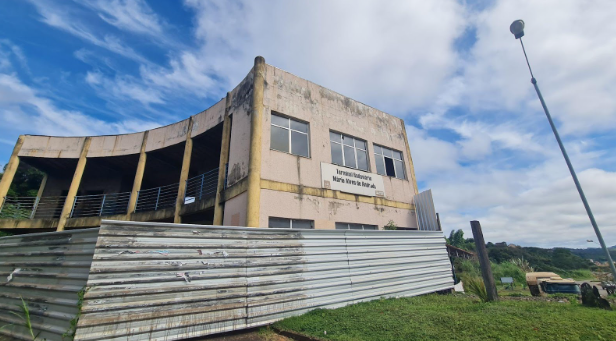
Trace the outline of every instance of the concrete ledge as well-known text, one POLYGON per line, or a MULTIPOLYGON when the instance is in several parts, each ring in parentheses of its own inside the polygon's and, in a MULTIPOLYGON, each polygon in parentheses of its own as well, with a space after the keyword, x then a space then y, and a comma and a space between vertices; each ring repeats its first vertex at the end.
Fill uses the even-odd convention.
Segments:
POLYGON ((215 196, 211 197, 196 201, 194 203, 182 205, 180 212, 180 215, 190 214, 205 210, 211 208, 215 207, 215 196))

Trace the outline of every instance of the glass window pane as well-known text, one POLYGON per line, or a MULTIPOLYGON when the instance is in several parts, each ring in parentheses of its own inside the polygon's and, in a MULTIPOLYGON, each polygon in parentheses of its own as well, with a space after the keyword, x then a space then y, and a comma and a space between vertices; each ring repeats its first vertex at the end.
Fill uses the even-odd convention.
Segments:
POLYGON ((394 159, 402 160, 402 156, 401 152, 397 151, 393 151, 393 155, 394 159))
POLYGON ((333 164, 344 165, 343 160, 342 149, 342 145, 334 143, 331 143, 332 161, 333 164))
POLYGON ((357 149, 357 157, 358 169, 364 170, 366 171, 368 170, 368 166, 367 153, 364 151, 357 149))
POLYGON ((361 149, 366 150, 366 142, 361 140, 355 139, 355 147, 361 149))
POLYGON ((404 166, 403 162, 398 160, 394 160, 395 171, 396 173, 396 177, 400 179, 405 179, 405 175, 404 166))
POLYGON ((278 116, 272 114, 272 124, 279 125, 277 126, 289 127, 289 119, 287 118, 282 117, 278 116))
POLYGON ((295 229, 312 229, 313 227, 313 221, 309 220, 295 220, 295 218, 292 222, 292 228, 295 229))
POLYGON ((366 230, 378 230, 378 227, 375 225, 363 225, 365 231, 366 230))
POLYGON ((341 229, 345 230, 348 229, 348 224, 346 223, 337 223, 339 222, 335 223, 335 228, 337 229, 341 229))
POLYGON ((291 146, 292 150, 291 153, 297 155, 309 157, 308 136, 307 134, 300 133, 295 131, 291 131, 291 146))
POLYGON ((353 230, 361 230, 363 229, 361 224, 349 224, 350 229, 353 230))
POLYGON ((307 133, 308 131, 308 124, 306 123, 301 122, 292 120, 290 120, 290 123, 291 129, 297 130, 302 132, 307 133))
POLYGON ((382 150, 380 146, 374 145, 374 150, 375 154, 381 154, 382 156, 382 150))
POLYGON ((351 137, 343 135, 342 138, 344 144, 350 146, 354 146, 353 140, 355 140, 351 137))
POLYGON ((337 133, 331 132, 330 133, 330 140, 333 141, 340 143, 342 143, 341 140, 341 135, 337 133))
POLYGON ((269 227, 272 228, 290 228, 290 220, 291 219, 270 217, 269 220, 269 227))
POLYGON ((385 167, 383 157, 384 156, 380 155, 375 154, 375 161, 376 165, 377 173, 382 175, 386 175, 385 171, 385 167))
POLYGON ((387 177, 388 176, 395 176, 395 172, 394 168, 393 159, 386 157, 384 158, 385 164, 385 168, 387 177))
POLYGON ((357 166, 355 158, 355 148, 344 145, 344 156, 345 166, 351 167, 353 168, 357 168, 357 166))
POLYGON ((285 152, 289 152, 289 130, 275 126, 271 126, 271 149, 273 149, 285 152))
POLYGON ((392 152, 393 151, 387 148, 383 147, 382 146, 382 151, 384 156, 389 157, 393 157, 392 152))

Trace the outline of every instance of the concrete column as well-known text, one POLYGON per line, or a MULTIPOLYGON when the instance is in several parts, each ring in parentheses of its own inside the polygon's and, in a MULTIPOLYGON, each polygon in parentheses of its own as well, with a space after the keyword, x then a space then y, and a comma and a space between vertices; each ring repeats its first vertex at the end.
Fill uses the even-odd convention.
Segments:
POLYGON ((0 181, 0 205, 4 202, 4 198, 6 197, 9 190, 15 174, 18 168, 20 161, 18 155, 24 141, 24 137, 22 134, 18 139, 10 158, 1 180, 0 181))
POLYGON ((39 187, 38 194, 37 192, 37 197, 41 198, 44 191, 48 177, 48 176, 46 173, 43 178, 39 187))
POLYGON ((401 119, 402 128, 404 141, 406 146, 408 158, 410 172, 409 177, 409 181, 411 181, 416 195, 419 194, 413 163, 411 155, 410 146, 409 147, 408 137, 406 131, 405 123, 403 119, 401 119))
POLYGON ((247 226, 252 227, 259 227, 260 209, 260 195, 261 165, 262 118, 264 107, 263 103, 265 76, 265 61, 263 57, 256 56, 253 71, 253 94, 251 104, 251 125, 250 148, 247 187, 247 226))
POLYGON ((223 221, 224 204, 221 201, 222 194, 224 190, 224 184, 226 176, 226 168, 229 158, 229 153, 231 130, 231 117, 229 116, 230 98, 230 94, 227 92, 225 115, 223 123, 223 127, 220 156, 218 179, 214 210, 214 214, 213 225, 222 225, 223 221))
POLYGON ((87 155, 91 141, 91 137, 86 137, 80 155, 68 193, 58 222, 57 231, 63 231, 67 220, 69 218, 77 192, 79 188, 83 173, 85 169, 87 159, 87 155))
POLYGON ((194 118, 190 117, 186 139, 181 172, 180 176, 179 185, 177 196, 174 217, 174 223, 181 223, 180 211, 182 206, 184 202, 184 198, 186 190, 186 181, 188 177, 190 167, 192 151, 192 140, 191 136, 193 124, 193 119, 194 118))
POLYGON ((145 131, 143 138, 137 167, 129 201, 127 215, 130 216, 135 211, 138 193, 141 188, 144 173, 146 162, 147 155, 145 151, 148 137, 149 131, 145 131))

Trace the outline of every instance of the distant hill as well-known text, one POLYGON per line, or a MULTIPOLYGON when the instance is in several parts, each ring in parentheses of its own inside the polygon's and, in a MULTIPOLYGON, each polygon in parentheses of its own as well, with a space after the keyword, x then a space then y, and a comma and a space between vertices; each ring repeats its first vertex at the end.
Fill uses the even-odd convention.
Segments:
MULTIPOLYGON (((572 253, 586 259, 591 259, 595 261, 606 262, 607 258, 604 252, 601 248, 588 248, 584 249, 569 249, 572 253)), ((613 246, 609 248, 610 254, 613 260, 616 259, 616 247, 613 246)))

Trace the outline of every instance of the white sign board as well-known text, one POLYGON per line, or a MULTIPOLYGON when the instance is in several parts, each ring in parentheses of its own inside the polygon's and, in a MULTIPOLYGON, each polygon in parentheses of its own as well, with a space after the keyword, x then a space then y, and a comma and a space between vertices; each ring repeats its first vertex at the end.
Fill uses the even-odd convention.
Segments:
POLYGON ((322 179, 322 187, 328 189, 367 196, 385 197, 383 180, 382 176, 349 168, 326 163, 321 163, 322 179))

